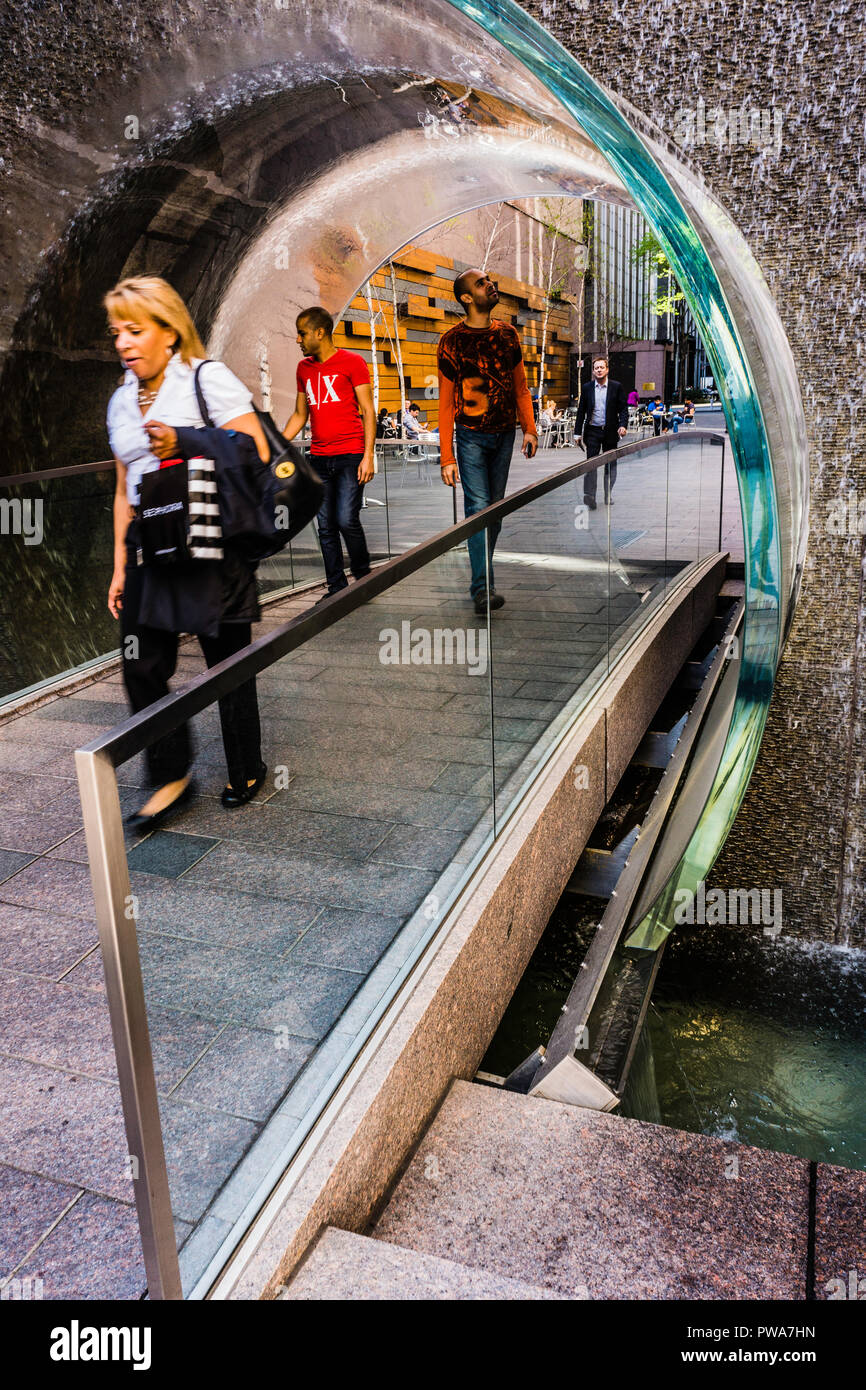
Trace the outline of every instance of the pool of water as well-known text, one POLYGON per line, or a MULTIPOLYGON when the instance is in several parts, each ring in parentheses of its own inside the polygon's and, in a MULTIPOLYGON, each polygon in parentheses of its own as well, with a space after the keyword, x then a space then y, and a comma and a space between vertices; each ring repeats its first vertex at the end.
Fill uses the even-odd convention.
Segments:
POLYGON ((852 1168, 866 1169, 866 953, 833 946, 740 933, 736 929, 703 927, 674 935, 665 951, 642 1037, 618 1113, 852 1168))
MULTIPOLYGON (((853 1168, 866 1168, 866 952, 763 935, 735 928, 705 926, 675 931, 667 945, 622 1102, 615 1113, 853 1168)), ((605 904, 591 900, 564 898, 559 904, 482 1063, 482 1069, 504 1076, 550 1036, 605 904)))

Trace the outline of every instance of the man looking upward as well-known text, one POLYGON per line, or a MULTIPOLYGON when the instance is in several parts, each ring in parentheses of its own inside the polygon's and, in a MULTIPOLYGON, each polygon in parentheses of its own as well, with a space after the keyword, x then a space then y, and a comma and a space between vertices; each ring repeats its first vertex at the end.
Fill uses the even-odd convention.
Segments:
POLYGON ((358 580, 370 572, 370 557, 359 514, 363 497, 362 486, 374 476, 374 453, 377 422, 367 366, 361 355, 333 346, 333 318, 321 305, 303 310, 296 319, 297 341, 305 355, 297 369, 297 396, 295 409, 283 432, 287 440, 293 439, 311 418, 311 461, 324 485, 324 498, 316 519, 324 561, 329 594, 347 587, 341 540, 345 541, 353 576, 358 580))
MULTIPOLYGON (((464 491, 464 516, 469 517, 504 497, 515 438, 515 420, 518 416, 524 435, 523 454, 531 459, 537 450, 537 434, 518 334, 512 325, 491 319, 491 312, 500 299, 496 282, 481 270, 469 269, 454 280, 454 296, 466 317, 443 334, 438 344, 439 416, 442 481, 455 487, 459 477, 464 491)), ((485 532, 479 531, 468 540, 471 569, 470 595, 479 614, 487 612, 488 596, 491 610, 503 606, 505 599, 494 590, 492 554, 502 524, 494 523, 488 530, 488 568, 485 572, 485 532)))

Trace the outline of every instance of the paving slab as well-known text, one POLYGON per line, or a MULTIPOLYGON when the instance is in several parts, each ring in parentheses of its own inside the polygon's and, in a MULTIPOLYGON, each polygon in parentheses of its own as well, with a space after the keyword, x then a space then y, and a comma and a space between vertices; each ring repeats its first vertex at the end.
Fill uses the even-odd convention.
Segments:
POLYGON ((0 1165, 0 1208, 4 1216, 0 1228, 0 1284, 14 1272, 80 1194, 81 1189, 71 1185, 58 1183, 5 1165, 0 1165))
POLYGON ((9 903, 87 920, 94 920, 93 897, 88 867, 60 860, 41 857, 22 868, 0 885, 0 902, 9 903))
POLYGON ((16 1272, 16 1278, 41 1280, 41 1295, 46 1300, 139 1300, 145 1296, 146 1286, 136 1212, 133 1206, 85 1192, 16 1272))
POLYGON ((157 830, 127 850, 128 871, 174 879, 178 878, 203 858, 220 841, 211 837, 174 831, 157 830))
POLYGON ((273 897, 312 899, 320 903, 343 907, 376 908, 389 913, 408 913, 422 901, 435 883, 435 874, 421 869, 404 869, 385 864, 360 863, 330 855, 282 853, 222 843, 188 871, 184 881, 214 888, 243 890, 244 886, 264 885, 273 897))
POLYGON ((167 937, 156 937, 142 931, 139 938, 145 996, 149 1014, 156 1006, 219 1023, 237 1023, 259 1028, 282 1028, 295 1037, 319 1040, 334 1023, 359 985, 356 973, 294 960, 292 955, 272 959, 265 953, 238 949, 224 950, 167 937))
POLYGON ((259 1121, 267 1119, 315 1049, 315 1042, 272 1030, 257 1030, 230 1025, 221 1031, 171 1092, 173 1098, 216 1109, 230 1109, 236 1117, 259 1121))
POLYGON ((82 823, 80 806, 69 806, 59 811, 49 810, 44 811, 9 807, 5 802, 0 813, 0 845, 4 848, 16 848, 40 854, 60 844, 76 832, 82 823))
POLYGON ((260 950, 273 957, 286 954, 315 919, 322 905, 308 899, 266 896, 267 884, 247 882, 244 890, 219 891, 191 882, 187 876, 174 881, 131 873, 130 885, 137 902, 137 920, 141 931, 207 942, 213 945, 260 950))
POLYGON ((128 1150, 116 1085, 23 1060, 0 1056, 0 1091, 2 1114, 0 1129, 0 1162, 26 1171, 128 1201, 130 1197, 127 1156, 128 1150))
POLYGON ((260 1126, 246 1119, 218 1110, 184 1104, 174 1099, 163 1098, 159 1105, 173 1215, 184 1222, 195 1223, 201 1218, 215 1194, 220 1189, 259 1131, 260 1126))
POLYGON ((96 946, 96 929, 93 923, 85 919, 56 916, 52 913, 0 903, 0 957, 5 971, 23 971, 57 981, 86 956, 96 946))
POLYGON ((815 1229, 815 1299, 834 1301, 866 1300, 866 1172, 821 1163, 817 1165, 815 1229))
POLYGON ((308 962, 365 974, 372 968, 402 927, 404 919, 399 916, 349 909, 326 907, 317 916, 292 949, 290 958, 293 963, 308 962))

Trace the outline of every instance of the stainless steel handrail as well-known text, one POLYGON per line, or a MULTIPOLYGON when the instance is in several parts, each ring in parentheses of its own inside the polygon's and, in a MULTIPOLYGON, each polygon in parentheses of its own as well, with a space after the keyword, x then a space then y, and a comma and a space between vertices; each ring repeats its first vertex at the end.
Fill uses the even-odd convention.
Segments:
POLYGON ((36 471, 0 477, 0 487, 12 487, 66 477, 79 476, 101 472, 114 471, 116 466, 115 459, 111 459, 36 471))

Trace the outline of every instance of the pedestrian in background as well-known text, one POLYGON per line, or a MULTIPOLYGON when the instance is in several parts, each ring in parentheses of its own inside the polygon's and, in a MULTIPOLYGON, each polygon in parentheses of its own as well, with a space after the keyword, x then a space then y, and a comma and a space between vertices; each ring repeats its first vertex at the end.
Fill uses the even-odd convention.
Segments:
MULTIPOLYGON (((575 435, 583 435, 587 459, 596 457, 601 453, 616 448, 620 440, 627 433, 628 419, 628 403, 625 389, 620 383, 609 378, 607 357, 600 356, 593 359, 593 377, 582 389, 575 426, 575 435)), ((597 469, 584 475, 584 502, 591 510, 597 507, 597 469)), ((617 465, 615 459, 605 468, 604 493, 605 505, 612 504, 611 493, 617 475, 617 465)))
POLYGON ((303 310, 296 318, 297 340, 305 356, 297 368, 297 396, 295 409, 283 432, 289 441, 311 420, 311 460, 326 489, 316 521, 330 595, 348 586, 341 540, 345 543, 354 579, 360 579, 370 572, 370 557, 360 517, 364 485, 374 477, 374 456, 377 420, 367 365, 361 355, 334 346, 332 316, 320 305, 303 310))
MULTIPOLYGON (((464 490, 464 515, 469 517, 505 496, 518 418, 524 434, 523 454, 532 459, 538 444, 532 401, 527 384, 519 336, 512 325, 491 318, 499 297, 497 284, 483 270, 469 269, 454 280, 454 296, 466 317, 442 335, 438 347, 439 405, 442 482, 453 487, 460 480, 464 490)), ((501 526, 498 522, 487 529, 488 558, 485 569, 485 532, 476 532, 468 541, 471 571, 470 594, 479 615, 502 606, 505 598, 495 592, 492 555, 501 526)))

